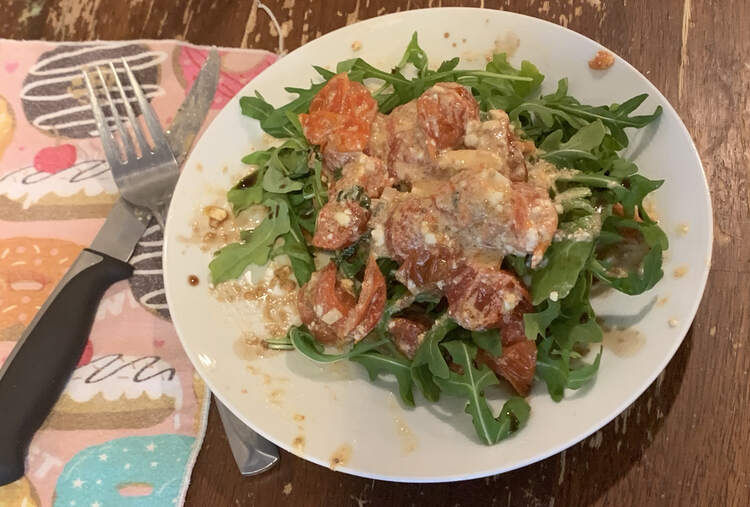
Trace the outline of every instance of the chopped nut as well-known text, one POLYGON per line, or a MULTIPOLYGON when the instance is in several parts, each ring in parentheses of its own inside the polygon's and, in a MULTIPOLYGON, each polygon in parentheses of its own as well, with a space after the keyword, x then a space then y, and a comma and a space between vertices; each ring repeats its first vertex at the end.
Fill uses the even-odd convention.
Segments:
POLYGON ((358 51, 362 48, 362 44, 361 41, 357 40, 352 43, 351 47, 353 51, 358 51))
POLYGON ((227 211, 220 207, 214 206, 206 206, 203 210, 204 214, 209 217, 210 221, 209 222, 210 227, 214 228, 224 221, 228 215, 227 211))

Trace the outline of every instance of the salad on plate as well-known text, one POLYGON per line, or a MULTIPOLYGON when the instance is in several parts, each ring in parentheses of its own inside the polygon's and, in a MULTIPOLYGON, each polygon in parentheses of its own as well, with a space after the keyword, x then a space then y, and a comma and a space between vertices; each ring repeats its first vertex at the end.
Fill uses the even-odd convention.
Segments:
POLYGON ((568 93, 567 79, 559 79, 555 93, 539 94, 544 77, 531 61, 514 68, 503 53, 491 56, 483 70, 459 70, 457 57, 432 67, 414 34, 397 66, 385 72, 358 58, 342 61, 332 70, 315 66, 322 80, 306 88, 286 88, 298 98, 277 109, 258 94, 240 99, 242 113, 260 122, 261 129, 278 141, 268 148, 250 153, 242 161, 254 168, 227 192, 234 217, 262 207, 264 219, 256 227, 242 232, 240 241, 217 249, 209 267, 214 285, 241 277, 251 265, 264 265, 278 256, 287 259, 294 276, 299 325, 292 325, 285 334, 264 341, 269 349, 295 350, 317 362, 353 361, 363 366, 373 380, 381 375, 394 375, 403 405, 437 402, 442 395, 463 397, 480 441, 493 445, 523 427, 531 411, 526 398, 534 382, 543 382, 554 401, 594 380, 600 366, 603 334, 590 301, 591 289, 597 285, 634 295, 650 289, 662 278, 662 253, 668 248, 666 236, 644 205, 644 198, 663 184, 642 176, 633 162, 620 156, 629 143, 627 129, 647 126, 661 114, 661 108, 644 115, 634 113, 647 96, 638 95, 622 103, 596 106, 582 104, 568 93), (495 387, 507 395, 498 413, 485 394, 495 387))

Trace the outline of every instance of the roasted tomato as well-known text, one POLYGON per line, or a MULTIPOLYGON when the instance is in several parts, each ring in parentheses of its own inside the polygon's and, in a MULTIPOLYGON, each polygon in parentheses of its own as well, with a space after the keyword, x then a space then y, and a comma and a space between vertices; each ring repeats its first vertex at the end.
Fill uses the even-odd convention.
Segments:
POLYGON ((518 245, 525 245, 527 250, 531 250, 532 256, 531 264, 534 268, 542 259, 546 250, 551 243, 557 228, 558 220, 557 211, 552 203, 546 190, 527 183, 514 183, 512 188, 513 230, 518 245))
POLYGON ((311 244, 316 247, 331 250, 341 249, 354 244, 357 240, 366 230, 370 213, 356 202, 345 200, 340 201, 332 200, 325 204, 319 212, 316 223, 316 229, 311 244))
POLYGON ((476 121, 469 121, 466 126, 466 133, 464 137, 464 144, 468 147, 492 151, 504 159, 505 163, 499 168, 507 178, 515 182, 527 181, 527 168, 525 160, 525 155, 534 153, 536 149, 532 141, 521 141, 515 134, 507 113, 502 110, 492 110, 488 112, 491 119, 482 122, 476 121))
POLYGON ((473 260, 469 260, 456 270, 445 286, 445 294, 449 305, 448 312, 462 327, 472 330, 480 330, 500 328, 503 335, 508 334, 508 339, 517 339, 518 335, 523 336, 522 316, 520 323, 516 323, 518 312, 528 308, 529 295, 522 282, 513 274, 500 268, 494 264, 473 260), (518 311, 517 307, 523 304, 518 311))
POLYGON ((361 289, 358 300, 346 323, 346 337, 356 342, 365 337, 377 324, 383 313, 387 297, 385 279, 377 264, 375 256, 371 255, 366 266, 361 289))
POLYGON ((388 172, 383 162, 379 159, 362 154, 359 154, 343 166, 342 171, 341 178, 333 183, 333 193, 356 186, 362 187, 367 195, 372 198, 376 198, 380 196, 384 189, 392 185, 394 181, 388 172))
POLYGON ((434 141, 434 146, 438 151, 455 147, 462 143, 465 132, 466 123, 471 120, 478 120, 478 104, 468 89, 456 83, 438 83, 423 93, 417 100, 417 108, 419 125, 428 137, 434 141))
POLYGON ((487 364, 495 373, 509 381, 515 390, 522 396, 528 395, 534 376, 536 363, 537 351, 536 343, 531 340, 523 340, 508 346, 504 346, 501 354, 499 358, 495 358, 485 351, 481 349, 477 356, 477 362, 481 364, 487 364))
POLYGON ((310 105, 309 113, 299 115, 305 136, 309 142, 325 147, 329 145, 337 152, 363 151, 368 145, 371 124, 377 112, 377 104, 363 84, 351 81, 344 72, 330 79, 313 99, 310 105))
POLYGON ((414 198, 397 203, 386 223, 385 230, 385 239, 387 247, 391 254, 401 265, 395 276, 413 293, 434 289, 444 280, 448 278, 455 265, 456 248, 453 241, 442 231, 438 211, 432 198, 414 198))
POLYGON ((392 340, 397 349, 409 359, 413 359, 424 338, 425 332, 429 329, 430 325, 427 319, 415 317, 411 318, 403 317, 396 317, 391 319, 388 325, 388 329, 392 340))
POLYGON ((350 314, 355 308, 355 297, 343 288, 337 278, 336 264, 330 263, 323 269, 314 273, 309 281, 300 290, 298 294, 298 310, 302 321, 319 342, 328 344, 337 342, 347 334, 350 314))

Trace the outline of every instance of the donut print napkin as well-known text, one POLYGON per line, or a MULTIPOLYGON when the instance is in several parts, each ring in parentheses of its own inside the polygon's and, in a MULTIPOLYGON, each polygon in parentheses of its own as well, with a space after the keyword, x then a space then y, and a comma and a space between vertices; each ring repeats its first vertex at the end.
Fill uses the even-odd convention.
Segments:
MULTIPOLYGON (((112 286, 102 299, 85 353, 57 405, 30 445, 25 478, 0 488, 0 506, 47 506, 84 507, 182 505, 192 468, 204 435, 210 393, 190 365, 170 322, 161 278, 161 231, 155 225, 147 230, 132 258, 135 276, 112 286)), ((80 72, 81 67, 125 57, 165 126, 170 123, 207 55, 207 49, 173 41, 58 43, 0 40, 0 365, 5 360, 24 329, 80 250, 91 242, 118 194, 99 142, 80 72)), ((221 49, 222 70, 209 121, 239 89, 277 58, 266 51, 221 49)))

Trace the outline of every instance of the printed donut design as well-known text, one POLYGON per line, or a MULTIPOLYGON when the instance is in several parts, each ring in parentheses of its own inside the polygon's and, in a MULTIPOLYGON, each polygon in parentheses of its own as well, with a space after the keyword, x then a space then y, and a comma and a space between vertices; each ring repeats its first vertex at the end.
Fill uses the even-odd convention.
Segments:
POLYGON ((178 503, 186 466, 190 460, 195 438, 176 434, 119 438, 99 445, 89 447, 76 454, 66 465, 56 482, 54 507, 87 506, 103 507, 111 505, 121 506, 174 505, 178 503))
POLYGON ((118 194, 109 166, 104 160, 90 160, 73 163, 67 167, 74 153, 66 144, 56 147, 42 149, 35 158, 36 166, 29 166, 11 171, 0 176, 0 219, 11 220, 31 220, 83 218, 106 216, 118 194))
POLYGON ((182 409, 183 397, 182 388, 174 368, 158 356, 128 356, 121 354, 110 354, 92 359, 75 370, 63 393, 45 423, 47 428, 64 430, 97 429, 146 428, 160 423, 176 411, 182 409))
POLYGON ((13 341, 17 340, 56 285, 81 251, 82 247, 74 243, 59 239, 15 237, 17 238, 0 239, 0 341, 13 341))
MULTIPOLYGON (((249 59, 246 53, 227 51, 221 51, 221 70, 216 92, 211 107, 213 109, 220 109, 242 89, 244 85, 256 76, 276 60, 277 56, 269 53, 258 59, 249 59)), ((175 66, 175 74, 182 85, 187 90, 191 87, 208 55, 208 51, 194 47, 184 45, 175 47, 173 58, 175 66)))
POLYGON ((130 260, 134 268, 133 276, 128 280, 135 299, 149 310, 168 320, 170 316, 166 300, 163 278, 162 261, 163 232, 153 219, 138 243, 130 260))
MULTIPOLYGON (((24 79, 21 91, 22 106, 29 123, 42 131, 56 136, 79 139, 98 136, 88 99, 87 91, 81 73, 82 69, 124 58, 132 69, 145 94, 149 98, 165 93, 159 86, 160 63, 168 56, 163 52, 153 51, 144 45, 125 42, 108 42, 87 44, 62 44, 42 54, 24 79)), ((130 87, 125 87, 126 95, 139 115, 130 87)), ((104 71, 104 78, 108 86, 114 86, 114 76, 104 71)), ((124 79, 124 72, 120 66, 117 74, 124 79)), ((91 77, 98 83, 99 77, 92 72, 91 77)), ((115 99, 116 104, 121 105, 123 100, 115 99)))
POLYGON ((4 97, 0 96, 0 159, 2 159, 3 153, 10 143, 12 139, 15 127, 15 119, 12 110, 10 106, 4 97))

